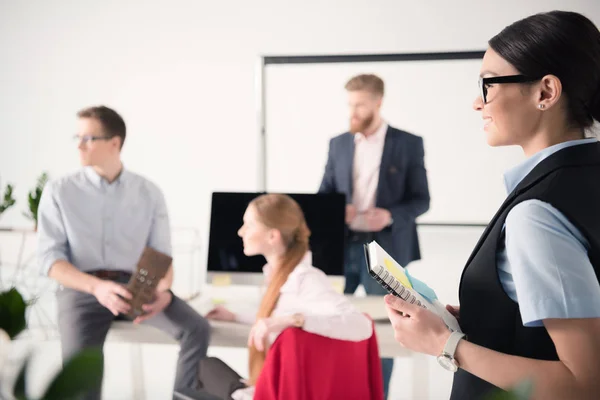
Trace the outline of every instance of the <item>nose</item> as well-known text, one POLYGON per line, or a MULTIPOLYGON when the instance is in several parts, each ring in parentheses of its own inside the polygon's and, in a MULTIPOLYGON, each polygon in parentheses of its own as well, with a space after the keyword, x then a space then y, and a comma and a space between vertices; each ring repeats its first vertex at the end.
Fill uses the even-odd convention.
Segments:
POLYGON ((484 106, 483 101, 483 99, 478 95, 475 99, 472 105, 473 109, 476 111, 482 111, 484 106))
POLYGON ((244 226, 240 227, 237 233, 239 237, 242 237, 243 235, 243 227, 244 226))

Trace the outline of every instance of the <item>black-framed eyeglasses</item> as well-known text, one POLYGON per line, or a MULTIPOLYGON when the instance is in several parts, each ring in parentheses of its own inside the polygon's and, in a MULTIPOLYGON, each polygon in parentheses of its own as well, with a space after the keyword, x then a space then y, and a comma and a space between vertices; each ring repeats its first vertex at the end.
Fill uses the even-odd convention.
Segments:
POLYGON ((77 135, 74 135, 73 139, 79 143, 86 144, 89 142, 92 142, 102 140, 109 140, 113 137, 101 136, 85 135, 81 136, 77 135))
POLYGON ((540 78, 535 78, 523 75, 510 75, 508 76, 480 77, 478 82, 480 93, 482 99, 484 104, 487 104, 487 99, 488 85, 493 84, 518 83, 525 83, 532 82, 542 79, 540 78))

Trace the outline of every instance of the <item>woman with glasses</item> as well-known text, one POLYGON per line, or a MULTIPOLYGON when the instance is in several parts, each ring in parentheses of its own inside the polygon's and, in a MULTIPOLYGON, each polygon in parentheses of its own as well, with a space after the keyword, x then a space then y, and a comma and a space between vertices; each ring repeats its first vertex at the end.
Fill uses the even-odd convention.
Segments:
POLYGON ((481 68, 480 95, 474 102, 474 109, 481 112, 488 141, 491 146, 519 145, 528 159, 504 174, 508 196, 482 235, 464 269, 459 290, 460 307, 447 307, 458 318, 463 332, 450 332, 441 319, 428 311, 391 296, 386 296, 386 306, 398 342, 412 350, 437 356, 441 366, 455 373, 451 399, 479 399, 498 388, 507 390, 522 382, 530 381, 535 399, 598 399, 600 395, 600 144, 590 133, 594 121, 600 121, 600 32, 590 20, 578 13, 556 11, 531 16, 512 24, 490 40, 481 68))

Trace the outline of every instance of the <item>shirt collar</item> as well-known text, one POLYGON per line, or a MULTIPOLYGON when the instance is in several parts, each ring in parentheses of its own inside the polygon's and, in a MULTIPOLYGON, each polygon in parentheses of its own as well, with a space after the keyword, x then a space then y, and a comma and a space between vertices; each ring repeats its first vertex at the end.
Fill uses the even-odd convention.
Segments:
MULTIPOLYGON (((105 185, 109 185, 109 184, 105 179, 98 174, 92 166, 85 166, 84 169, 84 173, 87 178, 95 187, 100 188, 105 185)), ((114 182, 113 181, 110 185, 123 183, 126 181, 128 173, 123 165, 121 172, 114 182)))
POLYGON ((504 183, 507 193, 511 193, 524 178, 542 161, 551 155, 563 149, 577 145, 593 143, 597 141, 597 138, 587 138, 585 139, 571 140, 548 147, 536 153, 520 164, 507 171, 504 175, 504 183))
POLYGON ((388 124, 383 120, 380 126, 372 135, 367 137, 361 132, 357 132, 354 136, 354 140, 355 144, 360 143, 366 140, 368 142, 381 142, 385 137, 387 132, 388 124))

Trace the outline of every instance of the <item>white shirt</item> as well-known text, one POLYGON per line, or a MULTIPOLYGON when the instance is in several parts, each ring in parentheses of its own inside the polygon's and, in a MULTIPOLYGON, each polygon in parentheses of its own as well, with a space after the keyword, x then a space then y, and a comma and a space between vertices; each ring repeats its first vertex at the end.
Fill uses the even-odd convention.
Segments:
MULTIPOLYGON (((370 338, 373 332, 372 323, 363 313, 359 312, 345 296, 335 291, 325 274, 320 270, 312 266, 311 252, 308 252, 304 259, 290 274, 287 280, 281 288, 279 299, 272 313, 272 317, 291 315, 300 312, 304 317, 304 325, 302 329, 308 332, 334 339, 352 341, 361 341, 370 338)), ((238 390, 231 395, 235 400, 253 399, 254 386, 238 390)), ((236 321, 248 324, 254 324, 257 313, 236 315, 236 321)), ((268 281, 272 267, 268 264, 262 269, 268 281)), ((279 333, 269 335, 269 342, 273 343, 279 333)))
POLYGON ((356 133, 354 137, 355 149, 354 153, 352 177, 353 177, 353 192, 352 203, 355 207, 358 215, 350 224, 350 229, 357 231, 364 231, 368 230, 365 223, 364 218, 361 218, 361 214, 374 207, 376 202, 376 193, 379 181, 380 168, 388 126, 386 122, 382 121, 381 126, 372 135, 366 136, 362 133, 356 133))

